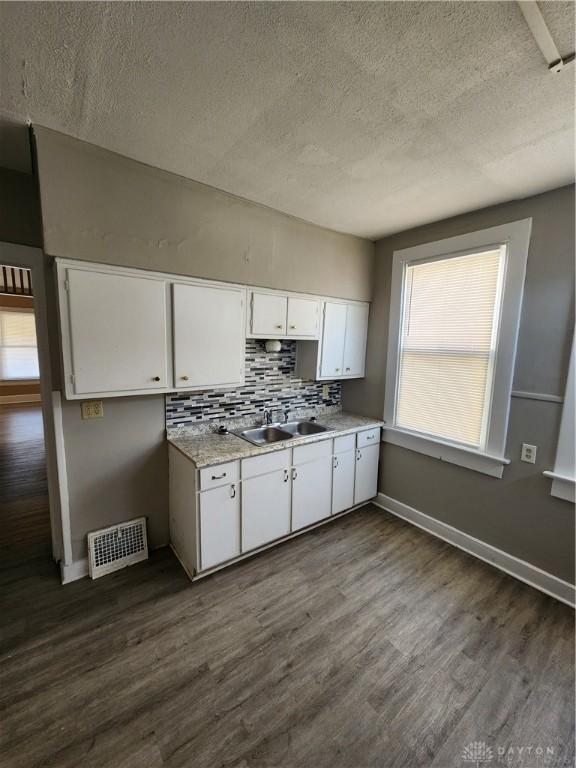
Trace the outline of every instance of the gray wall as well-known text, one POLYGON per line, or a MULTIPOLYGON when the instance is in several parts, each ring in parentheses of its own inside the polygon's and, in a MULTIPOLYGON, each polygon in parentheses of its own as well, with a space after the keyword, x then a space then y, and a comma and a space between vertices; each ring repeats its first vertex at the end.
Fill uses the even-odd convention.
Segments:
MULTIPOLYGON (((568 581, 574 581, 574 510, 573 505, 550 496, 550 481, 542 476, 542 472, 553 467, 561 413, 560 404, 512 398, 506 455, 513 462, 504 469, 504 478, 499 480, 392 445, 382 445, 379 487, 381 492, 527 561, 568 581), (538 445, 537 465, 522 464, 519 459, 521 442, 538 445)), ((574 320, 574 186, 569 186, 526 199, 489 208, 393 236, 378 242, 374 270, 374 302, 371 310, 366 379, 348 383, 343 388, 343 404, 346 409, 370 416, 381 416, 383 412, 392 251, 532 216, 533 222, 513 389, 563 396, 574 320)))
POLYGON ((81 420, 80 402, 62 400, 63 420, 71 518, 72 544, 74 561, 86 557, 86 532, 142 515, 148 517, 148 533, 151 546, 156 547, 168 543, 168 457, 165 436, 165 413, 164 398, 159 395, 125 398, 109 398, 104 401, 104 419, 81 420))
MULTIPOLYGON (((44 247, 46 254, 305 292, 321 293, 353 299, 370 299, 374 243, 326 230, 169 173, 158 170, 46 129, 34 128, 41 201, 44 247)), ((148 515, 150 542, 153 548, 168 543, 168 478, 163 396, 105 398, 103 420, 82 421, 79 401, 62 402, 74 559, 86 557, 86 532, 140 515, 148 515)))
POLYGON ((371 299, 371 275, 374 247, 369 241, 327 230, 190 180, 156 169, 44 128, 34 127, 40 181, 45 251, 49 255, 157 270, 240 283, 361 300, 371 299))
POLYGON ((42 245, 42 239, 40 209, 36 181, 31 175, 0 167, 0 240, 7 242, 38 247, 42 245))

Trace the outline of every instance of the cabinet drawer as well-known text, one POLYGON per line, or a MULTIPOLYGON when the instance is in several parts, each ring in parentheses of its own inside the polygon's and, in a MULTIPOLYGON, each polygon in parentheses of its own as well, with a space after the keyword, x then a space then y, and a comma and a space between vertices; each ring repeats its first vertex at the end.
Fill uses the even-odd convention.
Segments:
POLYGON ((244 479, 290 467, 290 449, 284 449, 259 456, 245 459, 242 460, 242 478, 244 479))
POLYGON ((333 439, 327 439, 322 441, 317 442, 306 445, 298 446, 293 449, 293 465, 296 466, 312 461, 316 459, 332 455, 333 439))
POLYGON ((334 454, 342 453, 348 451, 353 450, 356 446, 356 434, 350 434, 334 438, 334 454))
POLYGON ((237 482, 239 478, 239 461, 235 461, 200 469, 200 490, 204 491, 213 488, 226 484, 237 482))
POLYGON ((380 428, 378 427, 373 429, 367 430, 357 433, 357 447, 360 448, 368 446, 374 444, 378 443, 380 438, 380 428))

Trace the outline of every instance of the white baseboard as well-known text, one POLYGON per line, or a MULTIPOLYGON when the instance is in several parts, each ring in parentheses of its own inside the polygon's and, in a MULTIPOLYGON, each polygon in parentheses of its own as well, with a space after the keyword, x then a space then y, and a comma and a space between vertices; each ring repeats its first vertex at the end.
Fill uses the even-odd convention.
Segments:
POLYGON ((434 518, 380 492, 373 503, 377 506, 409 522, 437 537, 492 565, 537 589, 573 607, 575 606, 576 590, 575 586, 529 563, 434 518))
POLYGON ((85 577, 89 574, 88 559, 83 559, 74 562, 70 565, 66 565, 60 561, 61 573, 61 578, 62 584, 67 584, 85 577))

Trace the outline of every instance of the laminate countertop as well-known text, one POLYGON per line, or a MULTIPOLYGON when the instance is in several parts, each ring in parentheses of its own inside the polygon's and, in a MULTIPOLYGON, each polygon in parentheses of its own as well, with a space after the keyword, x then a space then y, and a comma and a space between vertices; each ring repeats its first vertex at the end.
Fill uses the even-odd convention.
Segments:
POLYGON ((257 446, 231 433, 221 435, 214 432, 200 435, 193 433, 187 434, 185 430, 180 430, 177 435, 168 435, 168 442, 175 447, 195 464, 197 468, 215 465, 234 460, 252 457, 305 444, 316 442, 342 435, 354 433, 362 429, 383 426, 383 421, 345 413, 338 413, 317 417, 317 423, 326 427, 330 431, 307 436, 302 436, 262 446, 257 446))

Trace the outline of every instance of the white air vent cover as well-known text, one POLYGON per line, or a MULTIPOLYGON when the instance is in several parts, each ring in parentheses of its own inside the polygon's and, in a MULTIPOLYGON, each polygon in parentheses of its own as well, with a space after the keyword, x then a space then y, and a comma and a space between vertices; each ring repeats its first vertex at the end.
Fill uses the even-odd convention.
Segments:
POLYGON ((146 527, 146 518, 142 517, 97 531, 88 534, 89 566, 90 577, 94 579, 127 566, 148 558, 148 551, 146 527))

